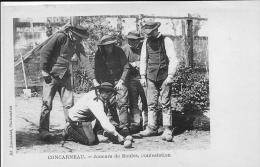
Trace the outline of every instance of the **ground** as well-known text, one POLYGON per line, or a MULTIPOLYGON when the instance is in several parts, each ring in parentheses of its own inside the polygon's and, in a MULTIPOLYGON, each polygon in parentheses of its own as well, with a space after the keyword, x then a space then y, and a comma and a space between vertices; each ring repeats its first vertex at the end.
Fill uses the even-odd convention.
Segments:
MULTIPOLYGON (((50 120, 50 131, 56 134, 56 139, 48 143, 38 140, 38 127, 40 114, 41 104, 41 97, 33 97, 27 99, 23 97, 16 97, 16 108, 15 106, 16 118, 15 122, 16 130, 16 141, 17 153, 48 153, 53 152, 57 153, 78 152, 100 152, 111 151, 109 152, 118 151, 135 151, 140 150, 144 151, 169 150, 179 150, 181 149, 186 150, 201 149, 205 149, 209 148, 210 142, 210 131, 196 131, 198 130, 185 131, 178 135, 174 136, 174 141, 170 142, 162 141, 159 136, 151 137, 140 139, 134 139, 134 142, 132 148, 128 149, 125 148, 121 145, 109 143, 101 143, 97 145, 93 146, 87 146, 76 143, 68 140, 62 148, 62 138, 61 133, 65 123, 62 107, 61 103, 58 96, 55 96, 53 104, 53 109, 51 113, 50 120)), ((82 95, 76 94, 75 97, 75 102, 82 95)))

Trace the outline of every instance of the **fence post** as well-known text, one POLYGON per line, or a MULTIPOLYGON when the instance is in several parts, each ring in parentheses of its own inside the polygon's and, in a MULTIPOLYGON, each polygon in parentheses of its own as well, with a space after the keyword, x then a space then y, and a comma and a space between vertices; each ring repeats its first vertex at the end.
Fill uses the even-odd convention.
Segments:
POLYGON ((188 50, 188 66, 192 68, 194 67, 193 52, 193 21, 190 17, 192 16, 189 14, 188 14, 189 19, 187 19, 187 26, 188 24, 187 30, 187 34, 188 50))
POLYGON ((183 51, 182 50, 183 54, 183 55, 185 62, 185 67, 188 67, 189 66, 188 57, 188 51, 187 53, 188 47, 187 37, 186 30, 186 20, 181 20, 182 26, 182 40, 184 44, 183 51))
POLYGON ((122 24, 122 19, 120 15, 117 19, 117 30, 118 34, 117 39, 118 37, 117 41, 118 39, 118 45, 121 46, 122 44, 123 39, 122 34, 123 25, 122 24))
POLYGON ((137 16, 139 17, 136 18, 137 25, 136 23, 137 28, 137 32, 138 30, 141 35, 142 30, 142 23, 143 15, 141 14, 137 16))
POLYGON ((70 19, 71 25, 75 26, 80 24, 80 17, 78 16, 74 16, 70 17, 70 19))
POLYGON ((34 48, 36 44, 35 39, 34 28, 33 23, 33 19, 30 19, 30 31, 32 35, 33 41, 33 48, 34 48))

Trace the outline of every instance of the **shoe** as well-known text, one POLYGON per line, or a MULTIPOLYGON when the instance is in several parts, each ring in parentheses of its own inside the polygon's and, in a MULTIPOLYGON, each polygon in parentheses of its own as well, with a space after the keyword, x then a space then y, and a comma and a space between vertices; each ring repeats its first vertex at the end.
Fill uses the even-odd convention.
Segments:
POLYGON ((53 136, 49 131, 45 130, 41 131, 39 134, 39 138, 44 141, 49 141, 53 136))
POLYGON ((161 136, 162 140, 164 140, 170 142, 171 142, 173 138, 172 131, 170 129, 166 128, 161 136))
POLYGON ((158 135, 162 135, 164 131, 165 128, 162 126, 160 126, 157 131, 158 131, 158 135))
POLYGON ((139 133, 141 128, 138 126, 132 126, 129 128, 130 134, 135 134, 139 133))
POLYGON ((140 136, 144 137, 153 136, 157 136, 158 134, 158 132, 157 131, 152 129, 148 127, 143 131, 142 131, 138 134, 140 134, 140 136))

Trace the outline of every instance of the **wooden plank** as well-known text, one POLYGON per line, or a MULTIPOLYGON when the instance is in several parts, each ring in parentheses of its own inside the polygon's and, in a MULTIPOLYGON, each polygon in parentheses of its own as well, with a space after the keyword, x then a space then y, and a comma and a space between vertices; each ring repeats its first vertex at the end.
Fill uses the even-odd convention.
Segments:
POLYGON ((193 21, 192 19, 188 19, 187 22, 188 27, 187 28, 187 34, 188 50, 188 63, 189 67, 193 68, 194 67, 193 52, 193 21))
POLYGON ((143 18, 154 18, 169 19, 176 19, 191 20, 202 20, 206 21, 207 19, 207 18, 193 17, 179 17, 165 16, 157 16, 143 15, 143 18))
MULTIPOLYGON (((191 20, 189 19, 194 20, 202 20, 206 21, 208 20, 207 18, 193 17, 181 17, 165 16, 158 16, 146 15, 142 15, 143 18, 154 18, 169 19, 176 19, 191 20)), ((97 15, 93 16, 86 16, 89 17, 114 17, 129 18, 137 18, 140 16, 138 15, 97 15)))

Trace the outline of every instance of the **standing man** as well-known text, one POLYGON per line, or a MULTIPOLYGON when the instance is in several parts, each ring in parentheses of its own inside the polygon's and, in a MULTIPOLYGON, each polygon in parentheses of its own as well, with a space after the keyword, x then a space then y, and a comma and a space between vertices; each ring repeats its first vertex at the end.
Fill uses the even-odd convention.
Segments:
POLYGON ((118 41, 109 35, 106 35, 101 38, 100 44, 99 42, 99 47, 95 55, 95 65, 94 69, 95 79, 92 81, 95 87, 99 85, 104 82, 108 82, 114 85, 117 91, 117 95, 113 97, 114 102, 110 102, 115 106, 111 106, 108 115, 110 115, 111 120, 116 127, 120 131, 118 132, 124 136, 129 135, 128 122, 128 91, 125 85, 125 81, 129 70, 129 64, 125 55, 124 51, 119 47, 114 44, 118 41), (118 116, 119 118, 119 123, 114 118, 118 116))
POLYGON ((141 129, 141 125, 143 125, 143 129, 147 124, 147 112, 148 112, 146 96, 145 97, 145 92, 140 82, 140 75, 139 71, 140 65, 140 60, 141 48, 142 44, 141 42, 144 38, 140 36, 139 32, 137 31, 132 31, 128 33, 127 38, 128 43, 122 47, 125 53, 130 64, 130 70, 127 79, 127 86, 129 91, 130 113, 130 126, 129 128, 131 133, 138 133, 141 129), (142 119, 142 111, 140 111, 138 104, 139 96, 141 97, 142 107, 144 117, 142 119), (143 123, 140 121, 143 120, 143 123))
POLYGON ((99 141, 97 134, 98 127, 101 126, 109 136, 111 136, 112 141, 119 143, 121 143, 124 141, 124 137, 119 134, 109 120, 106 114, 109 100, 116 92, 113 85, 107 82, 104 82, 99 86, 95 88, 97 90, 93 90, 83 95, 69 111, 69 124, 68 122, 65 128, 64 135, 65 140, 70 137, 76 142, 86 145, 94 145, 101 141, 99 141))
POLYGON ((87 39, 89 34, 85 28, 81 26, 69 26, 66 30, 58 32, 51 37, 45 45, 41 48, 40 53, 40 63, 44 80, 43 85, 43 92, 41 114, 40 118, 39 133, 40 139, 45 140, 49 140, 52 135, 49 131, 49 119, 50 113, 52 109, 53 98, 58 91, 62 102, 66 121, 68 121, 68 109, 72 107, 74 102, 72 88, 71 80, 71 76, 69 68, 70 60, 74 54, 80 55, 80 53, 84 52, 84 48, 81 44, 82 39, 87 39))
POLYGON ((147 36, 142 46, 141 55, 140 65, 141 83, 143 86, 147 86, 148 117, 148 125, 146 129, 139 134, 144 137, 158 134, 157 115, 158 100, 160 95, 160 101, 162 105, 162 111, 164 131, 162 135, 162 140, 172 141, 172 116, 170 100, 171 90, 171 84, 173 79, 173 75, 175 74, 178 62, 174 45, 171 39, 162 35, 158 30, 158 29, 161 24, 160 22, 148 22, 143 26, 144 32, 147 36))

